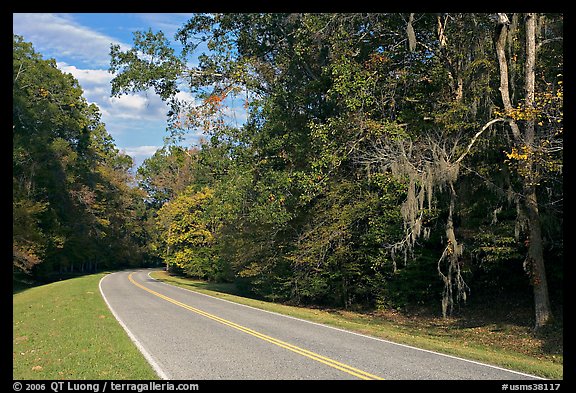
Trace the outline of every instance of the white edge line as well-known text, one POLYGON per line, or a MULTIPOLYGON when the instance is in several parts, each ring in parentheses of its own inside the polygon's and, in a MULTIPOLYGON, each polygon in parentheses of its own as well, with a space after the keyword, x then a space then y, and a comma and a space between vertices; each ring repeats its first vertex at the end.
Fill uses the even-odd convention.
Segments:
POLYGON ((398 343, 380 338, 371 336, 340 328, 288 315, 285 315, 277 312, 266 310, 220 298, 186 288, 173 285, 163 282, 150 276, 152 272, 148 272, 148 277, 165 285, 167 285, 218 300, 249 308, 256 310, 265 312, 283 317, 292 319, 335 330, 387 343, 433 354, 450 358, 475 364, 500 370, 524 376, 542 380, 546 380, 548 379, 537 376, 489 364, 463 358, 430 350, 420 348, 405 344, 398 343))
POLYGON ((161 368, 152 356, 144 347, 136 337, 125 324, 111 306, 103 292, 101 284, 104 279, 109 276, 117 273, 112 273, 106 275, 100 280, 99 285, 100 292, 102 297, 107 305, 109 309, 116 319, 126 332, 131 340, 136 346, 148 362, 152 367, 158 376, 163 380, 168 380, 170 379, 166 372, 161 368))

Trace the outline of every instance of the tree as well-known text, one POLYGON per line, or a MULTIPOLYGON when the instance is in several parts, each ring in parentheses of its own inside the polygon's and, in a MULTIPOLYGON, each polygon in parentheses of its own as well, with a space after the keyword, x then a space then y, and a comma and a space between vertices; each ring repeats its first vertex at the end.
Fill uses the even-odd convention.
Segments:
MULTIPOLYGON (((545 172, 561 172, 561 164, 562 142, 562 115, 558 116, 558 110, 553 112, 554 119, 550 118, 551 113, 543 112, 542 102, 536 103, 537 37, 541 35, 537 30, 537 20, 543 21, 544 17, 534 13, 524 14, 524 28, 525 42, 519 55, 523 57, 525 72, 523 82, 524 98, 521 104, 514 107, 511 99, 510 86, 514 86, 516 91, 520 90, 510 78, 508 62, 506 54, 507 41, 517 33, 511 31, 508 14, 500 13, 497 18, 495 40, 495 45, 500 73, 500 91, 503 107, 503 112, 512 133, 511 143, 512 147, 507 157, 517 164, 517 172, 520 178, 521 188, 518 192, 517 202, 520 208, 521 218, 527 224, 527 234, 526 241, 528 248, 524 266, 531 279, 534 294, 535 314, 535 327, 538 329, 546 325, 552 318, 544 259, 542 228, 537 189, 541 184, 545 172)), ((561 81, 555 80, 557 91, 554 106, 561 107, 562 103, 561 81)), ((553 99, 551 93, 545 91, 540 97, 546 100, 546 93, 548 93, 548 102, 553 99)), ((553 41, 559 38, 553 37, 553 41)))
POLYGON ((213 191, 207 188, 196 192, 189 186, 184 192, 180 193, 177 197, 163 205, 158 212, 157 220, 157 227, 163 240, 165 238, 165 248, 164 259, 169 270, 180 270, 193 277, 213 279, 217 277, 217 268, 211 246, 214 242, 214 234, 217 229, 216 223, 204 214, 205 206, 213 195, 213 191))
POLYGON ((62 73, 57 67, 54 59, 46 60, 18 35, 13 41, 13 266, 43 280, 54 274, 95 271, 100 267, 109 267, 140 263, 143 236, 137 224, 143 200, 139 190, 133 187, 130 172, 133 163, 131 158, 119 152, 101 121, 99 110, 95 105, 86 103, 81 87, 71 74, 62 73))
POLYGON ((137 173, 139 187, 147 193, 147 202, 153 209, 159 209, 162 205, 175 197, 196 180, 194 171, 197 149, 187 149, 173 145, 167 145, 155 152, 153 156, 145 160, 142 165, 138 168, 137 173))

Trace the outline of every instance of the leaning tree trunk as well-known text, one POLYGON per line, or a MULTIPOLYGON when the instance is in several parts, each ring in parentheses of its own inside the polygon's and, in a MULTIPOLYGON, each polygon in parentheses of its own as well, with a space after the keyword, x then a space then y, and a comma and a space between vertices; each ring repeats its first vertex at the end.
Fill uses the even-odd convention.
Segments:
MULTIPOLYGON (((539 329, 548 323, 552 318, 543 252, 543 243, 536 187, 538 181, 532 155, 528 153, 526 159, 521 163, 522 167, 521 176, 523 187, 520 203, 523 209, 528 226, 528 250, 524 266, 531 280, 534 295, 535 315, 535 328, 539 329)), ((529 13, 525 16, 526 36, 525 89, 525 107, 527 111, 534 108, 535 86, 536 38, 535 14, 529 13)), ((509 80, 505 46, 509 22, 506 14, 498 14, 497 36, 495 42, 500 71, 500 90, 505 112, 513 112, 509 92, 509 80)), ((524 148, 530 153, 535 142, 535 123, 533 119, 526 120, 522 131, 514 119, 510 118, 508 122, 511 127, 514 143, 519 150, 524 148)))

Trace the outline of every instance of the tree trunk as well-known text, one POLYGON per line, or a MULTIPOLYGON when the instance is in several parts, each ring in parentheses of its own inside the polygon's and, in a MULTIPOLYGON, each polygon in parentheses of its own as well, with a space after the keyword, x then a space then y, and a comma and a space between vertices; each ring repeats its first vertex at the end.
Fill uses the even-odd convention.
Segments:
POLYGON ((535 329, 538 330, 552 320, 552 316, 543 253, 543 244, 540 219, 537 202, 536 190, 534 186, 529 186, 526 193, 525 208, 527 214, 529 230, 528 241, 528 254, 525 262, 525 266, 530 275, 533 291, 535 311, 535 329))
MULTIPOLYGON (((543 243, 536 191, 536 180, 531 156, 529 153, 527 163, 527 175, 523 177, 525 198, 524 203, 528 220, 529 232, 529 244, 526 264, 530 270, 534 294, 535 312, 535 328, 539 329, 548 323, 552 318, 543 253, 543 243)), ((525 100, 526 110, 534 108, 535 86, 536 38, 536 15, 529 12, 526 16, 526 29, 525 100)), ((533 146, 535 142, 535 123, 533 119, 527 121, 525 126, 524 141, 525 146, 533 146)))
MULTIPOLYGON (((502 100, 505 111, 509 111, 512 110, 512 104, 510 99, 508 65, 505 51, 506 39, 508 32, 508 24, 509 22, 504 13, 499 15, 504 15, 505 19, 501 19, 497 28, 497 36, 495 40, 496 52, 498 60, 500 73, 500 85, 499 89, 501 93, 502 100)), ((521 140, 521 134, 518 126, 515 121, 511 120, 509 122, 515 140, 521 140)))
POLYGON ((408 45, 410 53, 415 51, 417 42, 415 32, 413 26, 414 17, 414 13, 409 14, 409 18, 406 29, 408 40, 408 45))
MULTIPOLYGON (((539 329, 549 322, 552 318, 543 253, 543 242, 541 230, 541 223, 537 199, 536 186, 538 181, 532 156, 529 152, 526 159, 520 164, 524 166, 521 175, 523 185, 523 193, 520 201, 527 218, 529 231, 528 236, 528 251, 524 266, 530 277, 534 295, 535 315, 535 329, 539 329)), ((527 110, 533 109, 535 93, 536 35, 536 14, 528 13, 525 18, 526 38, 525 80, 524 85, 525 92, 524 103, 527 110)), ((513 109, 512 103, 510 99, 508 69, 505 48, 509 22, 506 14, 498 14, 499 18, 495 40, 496 52, 500 70, 500 90, 505 111, 509 111, 513 109)), ((520 149, 525 148, 530 152, 535 142, 535 121, 529 119, 524 122, 523 133, 514 119, 508 121, 511 127, 515 146, 520 149)))

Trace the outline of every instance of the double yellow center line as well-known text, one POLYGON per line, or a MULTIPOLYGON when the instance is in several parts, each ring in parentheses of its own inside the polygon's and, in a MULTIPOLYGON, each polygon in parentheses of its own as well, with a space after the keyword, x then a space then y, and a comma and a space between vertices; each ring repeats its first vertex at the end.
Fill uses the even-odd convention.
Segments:
POLYGON ((334 360, 296 346, 266 335, 243 326, 198 309, 159 293, 148 288, 135 281, 132 276, 135 273, 131 273, 128 277, 131 282, 138 287, 150 293, 171 303, 193 312, 230 327, 248 334, 280 347, 291 351, 339 370, 364 380, 382 380, 383 378, 379 377, 334 360))

